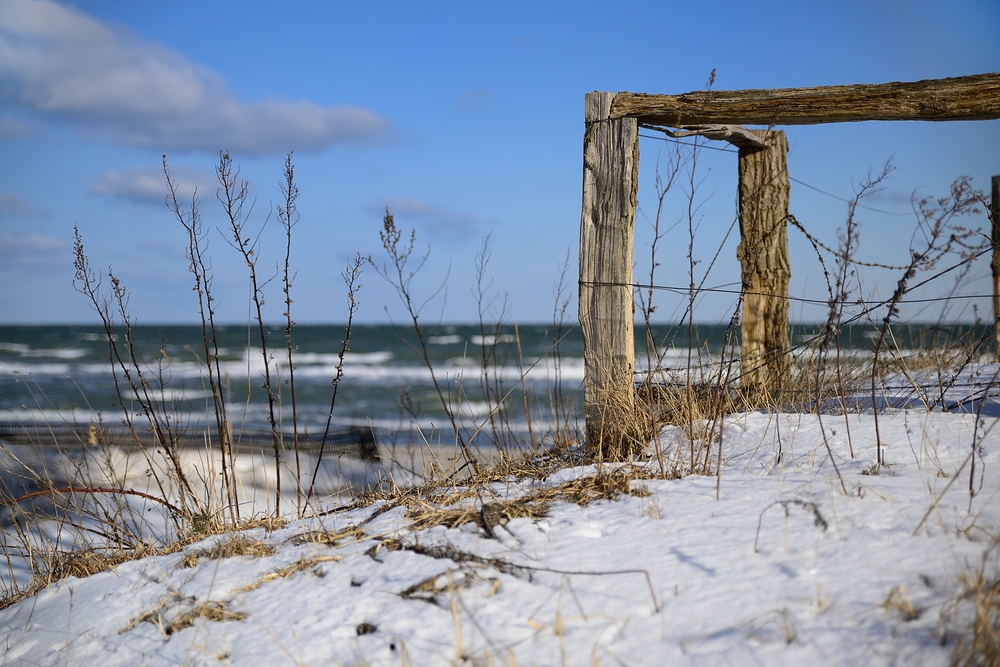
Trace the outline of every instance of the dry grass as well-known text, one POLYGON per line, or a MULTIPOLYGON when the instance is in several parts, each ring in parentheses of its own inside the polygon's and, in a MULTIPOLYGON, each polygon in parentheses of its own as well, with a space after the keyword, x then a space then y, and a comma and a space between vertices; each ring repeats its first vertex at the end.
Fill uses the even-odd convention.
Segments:
POLYGON ((993 565, 993 573, 988 573, 991 557, 1000 545, 1000 541, 995 540, 984 555, 981 566, 976 569, 962 571, 958 579, 958 592, 954 599, 943 607, 937 629, 940 640, 945 644, 953 634, 955 643, 951 663, 955 667, 993 667, 1000 664, 1000 572, 993 565), (957 623, 957 630, 950 630, 957 623))
POLYGON ((532 488, 526 493, 514 499, 453 506, 469 498, 467 491, 477 491, 473 488, 454 493, 438 499, 438 503, 413 498, 408 514, 414 530, 425 530, 441 525, 452 528, 471 523, 475 524, 491 538, 495 528, 517 518, 541 519, 545 516, 551 503, 561 499, 584 507, 594 500, 612 500, 623 494, 643 496, 648 494, 643 488, 632 486, 635 479, 653 479, 657 476, 643 467, 626 465, 617 468, 601 470, 596 474, 578 478, 555 486, 532 488))
POLYGON ((258 558, 270 556, 275 553, 275 549, 266 543, 233 533, 226 539, 220 540, 211 548, 197 551, 187 555, 182 561, 179 567, 188 568, 196 566, 201 559, 214 560, 226 559, 239 556, 241 557, 258 558))
POLYGON ((347 539, 360 540, 365 533, 360 527, 353 527, 341 531, 313 530, 302 533, 292 538, 292 542, 296 545, 309 544, 323 545, 333 547, 339 546, 341 542, 347 539))
POLYGON ((156 551, 152 549, 133 549, 131 550, 118 550, 107 553, 100 553, 90 550, 73 551, 54 554, 50 566, 48 574, 49 583, 69 577, 83 578, 112 569, 123 563, 147 557, 156 551))
POLYGON ((240 593, 248 592, 256 589, 266 583, 279 579, 286 579, 300 572, 311 570, 318 576, 324 576, 318 568, 320 564, 328 562, 339 562, 343 557, 339 555, 327 555, 316 557, 299 559, 290 565, 277 569, 258 580, 240 589, 240 593))
POLYGON ((192 610, 182 614, 166 627, 165 634, 168 636, 184 628, 192 626, 197 619, 202 618, 212 622, 241 621, 247 617, 245 613, 229 611, 224 603, 203 603, 192 610))
POLYGON ((584 506, 596 500, 612 500, 623 494, 646 496, 648 491, 632 483, 636 480, 658 479, 659 475, 640 465, 599 466, 596 473, 552 486, 537 483, 557 471, 579 463, 574 452, 566 447, 541 456, 501 457, 497 463, 465 479, 460 487, 446 479, 434 479, 419 485, 405 488, 391 485, 360 495, 348 508, 367 507, 380 501, 380 507, 361 523, 339 531, 311 530, 291 538, 295 544, 322 544, 335 547, 345 540, 359 540, 365 537, 364 526, 383 513, 398 507, 406 507, 412 530, 425 530, 440 526, 454 528, 473 523, 489 537, 494 537, 494 529, 516 518, 542 519, 553 501, 561 500, 584 506), (508 486, 508 491, 526 481, 527 490, 517 497, 504 500, 491 500, 495 495, 486 489, 500 481, 508 486))
POLYGON ((218 602, 208 602, 199 604, 190 609, 172 618, 165 612, 171 600, 164 600, 155 608, 129 621, 127 625, 119 631, 120 635, 132 630, 141 623, 146 622, 151 623, 159 629, 165 639, 179 631, 194 625, 198 618, 213 622, 240 621, 246 619, 246 614, 229 610, 226 603, 218 602))
POLYGON ((925 610, 920 607, 914 606, 912 602, 907 595, 904 586, 897 586, 892 588, 882 606, 886 611, 894 614, 902 620, 908 622, 918 619, 925 610))
POLYGON ((227 535, 229 539, 221 540, 213 548, 188 555, 182 560, 181 567, 193 567, 200 558, 225 558, 235 556, 263 557, 274 554, 273 548, 261 542, 240 536, 238 532, 262 527, 272 531, 286 524, 284 520, 268 517, 247 519, 234 528, 214 523, 206 524, 211 534, 190 532, 162 544, 145 543, 136 545, 119 545, 104 548, 84 547, 64 551, 53 545, 36 545, 31 549, 33 574, 31 581, 23 587, 10 587, 0 599, 0 609, 4 609, 19 601, 33 596, 59 580, 71 577, 83 578, 111 570, 124 563, 152 556, 172 554, 213 534, 227 535))
POLYGON ((55 549, 37 552, 33 564, 35 568, 32 579, 27 585, 19 589, 9 589, 4 596, 0 598, 0 609, 4 609, 24 599, 34 596, 55 582, 70 577, 83 578, 111 570, 124 563, 156 555, 174 553, 180 550, 184 545, 178 542, 162 547, 151 546, 127 549, 81 549, 66 551, 55 549))

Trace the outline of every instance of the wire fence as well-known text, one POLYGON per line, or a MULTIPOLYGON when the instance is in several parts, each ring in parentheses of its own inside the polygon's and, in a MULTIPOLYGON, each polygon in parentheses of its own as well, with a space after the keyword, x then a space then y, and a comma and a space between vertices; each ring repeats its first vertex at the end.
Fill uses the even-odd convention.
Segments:
MULTIPOLYGON (((761 361, 761 368, 779 356, 796 355, 830 340, 831 333, 853 325, 869 325, 879 338, 892 337, 899 323, 908 324, 899 315, 901 306, 920 306, 918 313, 935 304, 942 305, 938 325, 943 324, 951 303, 990 300, 994 294, 969 288, 972 263, 995 250, 988 233, 954 227, 966 236, 943 237, 951 250, 937 258, 944 261, 949 255, 957 259, 940 268, 938 260, 921 264, 921 250, 910 247, 908 261, 894 265, 887 262, 863 261, 853 256, 857 247, 845 251, 823 243, 791 214, 785 221, 804 235, 812 246, 825 276, 829 295, 825 298, 750 291, 740 281, 706 285, 723 249, 740 219, 739 212, 734 216, 706 268, 695 276, 693 250, 689 246, 690 282, 686 284, 653 281, 657 261, 655 243, 660 240, 660 211, 658 207, 654 229, 655 240, 651 249, 649 281, 617 282, 580 281, 581 286, 626 287, 632 289, 637 302, 650 309, 644 315, 648 328, 654 292, 664 292, 685 298, 684 311, 674 328, 680 331, 694 318, 695 303, 704 295, 725 295, 734 297, 737 311, 749 295, 824 308, 822 320, 829 320, 814 333, 795 344, 774 352, 770 358, 761 361), (857 272, 859 267, 895 272, 892 295, 884 298, 874 289, 877 298, 861 296, 862 280, 857 272), (844 273, 852 273, 855 279, 853 292, 842 285, 833 285, 826 261, 835 261, 838 268, 849 267, 844 273), (922 289, 949 275, 956 274, 955 284, 930 295, 922 289)), ((863 202, 864 188, 857 190, 853 198, 839 196, 830 190, 793 177, 785 172, 788 180, 821 195, 849 205, 852 217, 854 209, 862 209, 885 215, 913 219, 915 231, 928 219, 922 203, 914 201, 910 212, 893 211, 867 205, 863 202)), ((663 134, 664 128, 640 124, 642 130, 653 130, 657 133, 639 132, 640 137, 689 147, 694 155, 702 149, 723 153, 739 154, 739 150, 727 144, 721 146, 700 140, 686 141, 663 134)), ((992 316, 983 323, 974 305, 975 333, 967 337, 966 346, 978 353, 991 346, 997 322, 992 316)), ((726 335, 731 345, 729 364, 738 359, 738 336, 726 335)), ((727 384, 737 384, 740 375, 756 369, 743 368, 728 376, 727 384)), ((656 180, 660 208, 665 200, 659 167, 656 180)), ((739 312, 733 312, 729 328, 739 329, 739 312)), ((695 179, 692 172, 689 191, 684 194, 693 202, 695 179)), ((708 367, 717 367, 726 360, 709 360, 708 367)), ((666 177, 668 191, 673 181, 673 174, 666 177)), ((680 170, 680 157, 670 167, 680 170)), ((984 194, 972 192, 985 205, 984 194)), ((640 373, 652 373, 656 369, 646 369, 640 373)), ((892 171, 887 162, 885 173, 892 171)), ((699 366, 706 366, 700 358, 699 366)))

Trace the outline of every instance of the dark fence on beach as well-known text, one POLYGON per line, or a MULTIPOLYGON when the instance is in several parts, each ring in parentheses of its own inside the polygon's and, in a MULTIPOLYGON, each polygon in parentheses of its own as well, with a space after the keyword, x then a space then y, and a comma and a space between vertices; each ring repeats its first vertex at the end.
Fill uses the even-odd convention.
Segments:
MULTIPOLYGON (((42 448, 89 448, 107 446, 129 449, 140 447, 156 448, 162 444, 153 429, 93 423, 52 425, 44 424, 0 423, 0 443, 12 445, 27 445, 42 448)), ((367 426, 349 426, 330 429, 327 433, 298 433, 298 451, 335 456, 347 455, 367 461, 379 461, 374 430, 367 426)), ((262 453, 273 452, 274 436, 269 428, 243 428, 232 432, 233 447, 236 453, 262 453)), ((212 429, 196 426, 188 427, 171 431, 165 438, 168 443, 180 448, 214 447, 220 442, 212 429)), ((294 447, 295 433, 278 432, 279 440, 288 452, 294 447)))

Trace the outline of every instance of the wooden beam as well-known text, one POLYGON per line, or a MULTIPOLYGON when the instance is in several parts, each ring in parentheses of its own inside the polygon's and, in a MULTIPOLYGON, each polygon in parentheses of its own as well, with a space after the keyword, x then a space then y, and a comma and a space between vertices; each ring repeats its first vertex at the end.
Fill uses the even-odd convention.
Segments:
POLYGON ((766 147, 765 141, 748 129, 741 126, 731 125, 702 125, 700 126, 688 126, 675 130, 660 127, 652 126, 673 138, 682 138, 692 136, 703 136, 709 139, 726 141, 740 148, 747 147, 762 148, 766 147))
POLYGON ((619 460, 637 443, 629 431, 633 431, 635 398, 634 375, 634 306, 632 282, 634 216, 636 205, 638 166, 638 125, 634 119, 608 119, 614 93, 591 93, 586 95, 583 173, 583 194, 580 239, 579 318, 583 335, 585 368, 584 399, 588 452, 596 458, 619 460))
POLYGON ((776 89, 758 89, 727 91, 697 91, 679 95, 659 95, 623 92, 617 94, 611 106, 609 118, 635 118, 639 123, 677 127, 708 124, 797 125, 875 120, 915 120, 936 121, 959 120, 984 120, 1000 118, 1000 72, 977 75, 912 82, 776 89))

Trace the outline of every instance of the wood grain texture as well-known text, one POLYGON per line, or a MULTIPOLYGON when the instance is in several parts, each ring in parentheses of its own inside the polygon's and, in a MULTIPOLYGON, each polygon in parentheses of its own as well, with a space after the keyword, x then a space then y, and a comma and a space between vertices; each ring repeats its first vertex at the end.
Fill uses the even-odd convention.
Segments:
POLYGON ((585 364, 584 399, 588 449, 592 455, 611 458, 620 450, 630 417, 634 416, 634 305, 632 283, 634 213, 636 205, 638 166, 638 123, 633 119, 608 119, 614 93, 591 93, 586 96, 586 126, 584 138, 583 193, 580 238, 579 318, 583 335, 585 364))
POLYGON ((977 75, 911 82, 775 89, 755 89, 728 91, 695 91, 680 95, 662 95, 622 92, 615 96, 610 112, 610 118, 634 118, 643 124, 655 124, 673 127, 710 124, 790 125, 877 120, 922 120, 929 121, 1000 119, 1000 73, 977 75))
POLYGON ((735 125, 701 125, 699 126, 687 126, 673 130, 656 126, 648 126, 659 130, 673 138, 682 138, 692 136, 703 136, 709 139, 726 141, 737 147, 756 147, 761 148, 766 145, 759 137, 746 128, 735 125))
POLYGON ((744 292, 741 338, 740 387, 756 387, 769 390, 779 389, 789 367, 788 287, 791 274, 787 235, 787 222, 790 194, 790 186, 787 165, 788 141, 783 131, 755 130, 757 134, 769 144, 765 149, 741 148, 738 155, 739 189, 739 217, 741 240, 736 252, 742 268, 742 288, 744 292))
MULTIPOLYGON (((992 176, 991 209, 991 241, 993 245, 991 265, 993 288, 993 314, 996 322, 1000 322, 1000 175, 992 176)), ((1000 362, 1000 327, 995 327, 995 343, 997 359, 1000 362)))

